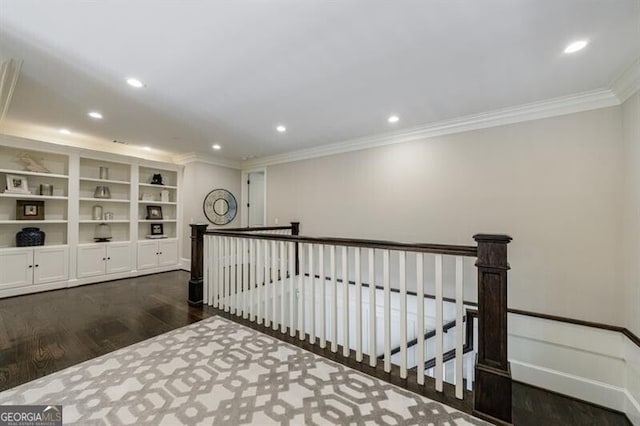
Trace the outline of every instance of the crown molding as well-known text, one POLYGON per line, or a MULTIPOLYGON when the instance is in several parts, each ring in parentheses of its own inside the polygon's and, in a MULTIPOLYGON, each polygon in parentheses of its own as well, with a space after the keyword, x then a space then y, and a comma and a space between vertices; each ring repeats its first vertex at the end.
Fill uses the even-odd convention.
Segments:
POLYGON ((254 159, 242 162, 242 169, 255 168, 355 151, 407 142, 440 136, 499 126, 569 114, 619 105, 620 101, 609 88, 581 93, 492 111, 434 123, 398 132, 350 140, 323 146, 295 151, 288 153, 254 159))
POLYGON ((624 103, 628 99, 640 89, 640 58, 638 58, 611 82, 611 89, 618 99, 620 103, 624 103))
POLYGON ((3 120, 7 112, 19 77, 22 64, 22 60, 9 59, 4 61, 0 64, 0 122, 3 120))
POLYGON ((195 162, 199 162, 208 164, 218 166, 236 169, 242 169, 241 162, 234 160, 224 158, 208 156, 206 155, 194 153, 189 153, 173 157, 173 161, 177 164, 184 165, 195 162))

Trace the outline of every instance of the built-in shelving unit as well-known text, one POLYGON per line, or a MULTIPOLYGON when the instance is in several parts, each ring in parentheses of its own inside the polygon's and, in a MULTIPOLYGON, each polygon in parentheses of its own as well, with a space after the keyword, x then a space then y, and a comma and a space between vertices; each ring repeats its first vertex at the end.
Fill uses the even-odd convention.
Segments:
POLYGON ((31 227, 37 227, 45 232, 45 245, 67 245, 68 237, 69 166, 68 156, 57 154, 53 154, 13 147, 0 146, 0 247, 16 247, 16 235, 22 228, 31 227), (44 218, 36 218, 29 220, 18 219, 18 201, 28 201, 33 201, 38 204, 42 203, 44 211, 44 218), (7 193, 8 176, 26 184, 30 193, 7 193), (29 162, 45 167, 49 172, 27 170, 29 162), (41 185, 51 185, 54 195, 41 195, 41 185))
POLYGON ((111 232, 113 242, 120 242, 131 241, 130 219, 131 215, 131 179, 132 173, 130 164, 102 160, 98 159, 81 157, 80 161, 79 196, 79 234, 78 238, 80 243, 88 243, 95 242, 96 235, 102 224, 106 224, 111 232), (110 194, 110 198, 99 198, 95 196, 100 187, 106 188, 110 194), (94 218, 94 208, 98 208, 101 212, 100 219, 94 218), (110 220, 105 219, 109 215, 113 216, 110 220))
POLYGON ((169 170, 144 167, 140 167, 139 171, 138 194, 139 192, 138 211, 138 241, 147 240, 147 236, 152 234, 152 229, 156 231, 161 228, 156 225, 161 225, 162 233, 169 238, 177 238, 177 172, 169 170), (154 207, 159 208, 162 213, 162 218, 153 218, 149 217, 149 210, 158 211, 154 207), (154 175, 160 175, 162 179, 162 185, 153 182, 154 175))
POLYGON ((0 297, 22 294, 177 269, 179 265, 178 166, 116 155, 51 145, 40 142, 0 135, 0 270, 0 297), (38 227, 45 233, 45 245, 34 247, 16 247, 16 234, 25 227, 38 227), (44 207, 44 216, 28 220, 19 219, 17 207, 22 200, 44 207), (6 192, 7 176, 27 184, 29 193, 6 192), (96 232, 106 226, 110 229, 112 239, 107 242, 95 242, 96 232), (153 230, 161 229, 166 239, 147 239, 153 230), (47 272, 36 277, 28 265, 40 264, 39 271, 47 272), (45 167, 49 172, 35 171, 32 160, 45 167), (162 175, 162 186, 153 176, 162 175), (147 217, 161 212, 161 217, 147 217), (32 164, 31 170, 26 170, 26 164, 32 164), (52 188, 52 195, 48 195, 47 188, 52 188))

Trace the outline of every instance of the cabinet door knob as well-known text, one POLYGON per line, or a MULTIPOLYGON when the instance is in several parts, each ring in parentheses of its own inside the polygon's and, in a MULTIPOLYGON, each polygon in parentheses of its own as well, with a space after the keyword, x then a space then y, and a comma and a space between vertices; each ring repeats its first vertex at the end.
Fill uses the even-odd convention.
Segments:
POLYGON ((36 268, 40 266, 38 265, 37 263, 35 266, 36 268))
POLYGON ((107 260, 111 260, 111 258, 109 257, 107 257, 107 260))
POLYGON ((102 260, 105 261, 107 259, 103 257, 102 260))
POLYGON ((32 268, 33 268, 33 265, 30 265, 27 267, 32 268))
POLYGON ((161 251, 159 254, 163 254, 161 251))

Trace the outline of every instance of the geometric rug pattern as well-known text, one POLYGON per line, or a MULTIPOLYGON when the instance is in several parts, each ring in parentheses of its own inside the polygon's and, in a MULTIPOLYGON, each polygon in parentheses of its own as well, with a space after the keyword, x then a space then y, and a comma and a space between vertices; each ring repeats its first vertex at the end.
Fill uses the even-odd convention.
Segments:
POLYGON ((223 318, 211 317, 201 321, 113 352, 0 393, 0 405, 17 405, 28 404, 63 405, 63 424, 100 425, 237 425, 243 424, 322 425, 350 424, 361 425, 483 425, 487 423, 452 408, 405 390, 223 318))

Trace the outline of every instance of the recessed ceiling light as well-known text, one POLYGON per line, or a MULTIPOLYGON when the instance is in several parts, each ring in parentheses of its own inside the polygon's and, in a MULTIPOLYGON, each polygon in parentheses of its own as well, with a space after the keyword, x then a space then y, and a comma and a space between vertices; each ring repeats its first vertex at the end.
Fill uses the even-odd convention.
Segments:
POLYGON ((151 151, 152 148, 149 146, 143 146, 143 149, 147 151, 151 151))
POLYGON ((59 132, 62 134, 69 135, 71 134, 71 131, 65 128, 61 128, 60 130, 59 128, 59 132))
POLYGON ((126 82, 131 86, 136 88, 140 88, 144 87, 144 84, 139 80, 135 78, 127 78, 126 82))
POLYGON ((212 147, 215 150, 219 150, 221 149, 221 145, 217 144, 213 144, 212 147))
POLYGON ((277 131, 281 133, 286 131, 286 127, 283 125, 278 125, 276 128, 277 131))
POLYGON ((101 113, 96 111, 92 111, 88 113, 88 116, 95 119, 102 119, 103 117, 101 113))
POLYGON ((563 52, 568 54, 577 52, 577 51, 581 50, 588 45, 588 41, 584 40, 579 40, 569 44, 565 49, 563 52))
POLYGON ((399 121, 399 117, 395 115, 393 115, 389 117, 388 120, 389 123, 395 123, 399 121))

